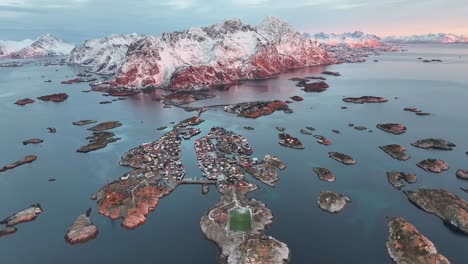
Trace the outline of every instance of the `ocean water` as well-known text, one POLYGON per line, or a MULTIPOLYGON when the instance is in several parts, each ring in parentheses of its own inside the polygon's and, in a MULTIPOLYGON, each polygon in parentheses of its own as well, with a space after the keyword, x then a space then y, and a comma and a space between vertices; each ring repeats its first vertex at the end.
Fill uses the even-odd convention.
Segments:
MULTIPOLYGON (((281 74, 275 79, 247 82, 224 91, 213 91, 218 97, 198 102, 193 105, 213 105, 256 100, 287 99, 294 95, 301 95, 306 100, 291 104, 294 114, 277 113, 254 120, 241 118, 214 108, 203 114, 202 137, 214 126, 220 126, 246 136, 254 150, 253 156, 261 158, 266 154, 277 155, 289 166, 280 173, 280 180, 275 188, 256 182, 261 188, 248 196, 261 200, 273 211, 274 222, 265 232, 288 244, 292 254, 292 263, 392 263, 385 246, 387 239, 387 217, 405 217, 435 244, 439 251, 454 263, 468 263, 468 236, 455 232, 436 217, 419 210, 387 182, 386 172, 392 170, 417 173, 418 182, 405 188, 414 190, 419 187, 444 188, 467 200, 468 194, 459 189, 468 185, 455 177, 455 170, 468 167, 468 139, 466 135, 468 106, 468 45, 410 45, 407 52, 387 53, 360 64, 331 65, 325 69, 340 72, 342 77, 326 76, 330 88, 322 93, 305 93, 288 78, 318 75, 326 67, 313 67, 281 74), (340 214, 331 215, 318 209, 316 199, 320 192, 328 190, 343 193, 353 200, 340 214), (412 147, 410 142, 429 137, 440 137, 458 144, 453 151, 424 150, 412 147), (441 174, 427 173, 416 166, 417 162, 430 157, 443 159, 449 163, 451 169, 441 174), (288 133, 299 138, 306 147, 302 151, 279 146, 276 126, 286 127, 288 133), (408 161, 397 161, 382 151, 377 146, 393 143, 404 145, 412 158, 408 161), (358 105, 341 102, 344 96, 380 95, 389 99, 388 103, 358 105), (407 133, 400 135, 389 134, 374 127, 377 123, 400 122, 408 127, 407 133), (300 134, 299 130, 307 126, 316 127, 316 133, 332 139, 332 146, 319 145, 312 136, 300 134), (353 166, 347 166, 328 158, 329 150, 350 154, 358 163, 353 166), (338 178, 334 183, 320 181, 312 169, 317 166, 329 168, 338 178), (415 106, 433 115, 419 116, 402 110, 409 106, 415 106), (375 132, 358 131, 348 126, 349 122, 365 126, 375 132), (422 63, 416 58, 443 59, 443 63, 422 63), (246 131, 243 126, 253 126, 255 131, 246 131), (332 133, 332 129, 341 130, 340 134, 332 133)), ((82 68, 66 66, 43 66, 38 62, 18 68, 0 68, 0 166, 8 164, 32 153, 39 158, 34 162, 0 174, 0 220, 34 203, 41 203, 44 211, 35 221, 19 225, 17 234, 0 238, 0 254, 2 263, 127 263, 131 262, 184 263, 218 263, 218 250, 215 244, 205 239, 199 227, 200 219, 210 207, 217 203, 220 196, 213 188, 207 195, 202 195, 200 186, 181 186, 162 200, 154 212, 148 215, 146 224, 134 230, 123 230, 119 221, 112 221, 97 213, 95 202, 89 197, 109 180, 117 178, 129 169, 118 165, 121 155, 131 148, 160 137, 165 132, 155 130, 193 115, 178 108, 165 109, 148 94, 104 105, 97 103, 109 99, 98 93, 81 93, 88 88, 87 84, 61 85, 60 81, 73 78, 82 68), (124 126, 111 130, 123 139, 103 149, 85 154, 76 152, 90 133, 85 127, 73 126, 72 122, 81 119, 95 119, 99 121, 120 120, 124 126), (92 219, 99 229, 99 237, 85 244, 70 246, 64 240, 65 233, 76 217, 89 207, 93 208, 92 219), (33 97, 65 91, 71 96, 63 103, 40 102, 21 107, 12 103, 24 97, 33 97), (21 141, 36 137, 44 139, 43 144, 23 146, 21 141), (46 127, 57 127, 57 134, 48 134, 46 127), (57 182, 47 182, 52 176, 57 182)), ((192 140, 183 142, 183 161, 190 177, 200 177, 192 140)))

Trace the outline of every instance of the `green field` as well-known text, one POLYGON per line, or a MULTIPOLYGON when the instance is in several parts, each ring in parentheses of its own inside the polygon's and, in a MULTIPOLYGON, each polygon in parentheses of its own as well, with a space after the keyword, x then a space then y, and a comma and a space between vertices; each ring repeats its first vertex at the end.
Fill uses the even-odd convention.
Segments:
POLYGON ((252 228, 252 218, 251 211, 250 209, 241 207, 241 208, 234 209, 229 211, 229 230, 232 231, 236 231, 249 232, 252 228))

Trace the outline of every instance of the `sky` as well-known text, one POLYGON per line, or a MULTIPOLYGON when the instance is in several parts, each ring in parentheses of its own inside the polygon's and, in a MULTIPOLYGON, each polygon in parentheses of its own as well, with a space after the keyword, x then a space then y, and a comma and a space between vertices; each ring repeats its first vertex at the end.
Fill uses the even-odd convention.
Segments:
POLYGON ((299 31, 313 33, 324 32, 328 33, 332 32, 339 33, 358 30, 383 36, 434 33, 442 32, 468 35, 468 0, 289 0, 111 0, 0 0, 0 40, 19 40, 27 38, 33 39, 45 33, 50 33, 70 42, 80 43, 87 39, 103 37, 111 34, 122 33, 159 34, 163 32, 186 29, 192 27, 210 25, 236 16, 246 23, 257 24, 267 16, 276 16, 288 22, 299 31))

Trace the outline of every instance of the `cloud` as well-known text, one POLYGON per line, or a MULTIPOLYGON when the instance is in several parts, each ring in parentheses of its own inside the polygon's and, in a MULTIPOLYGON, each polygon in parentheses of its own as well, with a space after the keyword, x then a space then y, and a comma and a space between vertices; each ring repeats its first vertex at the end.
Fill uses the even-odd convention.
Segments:
POLYGON ((67 1, 59 0, 0 0, 0 10, 6 8, 29 9, 33 8, 36 9, 59 8, 69 8, 81 6, 81 5, 92 1, 93 0, 65 0, 67 1))
POLYGON ((169 0, 159 4, 162 6, 164 6, 178 10, 187 9, 195 6, 199 4, 198 1, 194 0, 169 0))

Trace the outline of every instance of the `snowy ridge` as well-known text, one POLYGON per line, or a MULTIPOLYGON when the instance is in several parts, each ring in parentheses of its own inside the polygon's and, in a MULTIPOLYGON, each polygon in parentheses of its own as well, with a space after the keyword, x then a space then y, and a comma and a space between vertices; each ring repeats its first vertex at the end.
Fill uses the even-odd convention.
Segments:
POLYGON ((0 58, 9 56, 9 55, 22 49, 34 43, 34 40, 26 39, 25 40, 19 41, 6 41, 0 40, 0 58))
POLYGON ((350 48, 363 48, 367 47, 369 48, 382 46, 381 38, 375 35, 370 34, 366 34, 360 31, 354 31, 356 32, 351 32, 340 34, 331 33, 329 34, 323 33, 313 34, 305 33, 304 36, 312 39, 318 42, 328 46, 346 46, 350 48))
POLYGON ((6 57, 22 59, 32 58, 36 58, 50 56, 61 56, 68 55, 74 47, 74 45, 65 42, 49 34, 42 36, 32 43, 18 50, 5 55, 6 57))
POLYGON ((392 36, 384 38, 383 41, 388 43, 405 44, 418 44, 416 43, 425 44, 451 43, 468 43, 468 37, 463 35, 458 35, 447 33, 439 33, 437 34, 426 34, 422 35, 402 36, 392 36))
POLYGON ((90 71, 105 74, 115 74, 118 69, 125 59, 128 48, 130 44, 144 37, 145 36, 134 33, 132 34, 123 34, 113 35, 100 39, 87 40, 82 44, 74 48, 71 52, 68 61, 69 64, 76 64, 84 66, 88 66, 90 71))
POLYGON ((230 84, 242 79, 264 78, 292 68, 323 64, 331 64, 336 62, 325 49, 315 41, 305 38, 286 23, 276 18, 268 17, 257 27, 242 23, 239 19, 230 19, 211 26, 199 28, 192 28, 184 31, 165 33, 158 37, 152 36, 145 37, 132 43, 129 47, 125 59, 113 80, 109 85, 116 87, 140 88, 148 86, 169 87, 176 89, 195 89, 208 86, 230 84))

